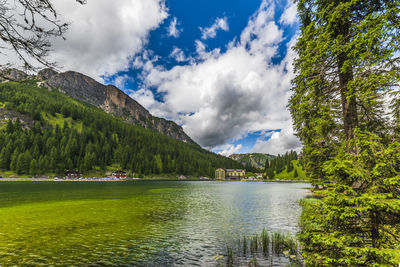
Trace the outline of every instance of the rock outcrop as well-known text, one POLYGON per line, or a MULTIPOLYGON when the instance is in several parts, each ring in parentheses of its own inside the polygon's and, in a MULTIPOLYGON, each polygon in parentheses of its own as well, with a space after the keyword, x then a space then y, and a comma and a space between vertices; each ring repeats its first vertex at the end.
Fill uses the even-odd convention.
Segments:
MULTIPOLYGON (((177 125, 175 122, 152 116, 144 107, 113 85, 104 85, 89 77, 78 72, 70 71, 59 73, 52 69, 47 68, 38 72, 36 79, 40 81, 38 85, 44 85, 50 88, 55 89, 74 98, 103 109, 106 112, 118 116, 123 117, 127 122, 140 125, 146 128, 152 129, 156 131, 178 140, 189 143, 196 144, 183 130, 181 126, 177 125)), ((34 78, 22 71, 11 68, 0 70, 0 78, 4 80, 13 81, 22 81, 34 78)))
POLYGON ((52 69, 48 68, 44 69, 42 69, 42 70, 38 72, 37 77, 40 81, 45 81, 49 79, 53 76, 58 74, 58 72, 52 69))
POLYGON ((58 90, 69 95, 74 98, 98 107, 109 113, 125 118, 128 122, 152 129, 175 139, 189 143, 196 144, 183 130, 180 126, 175 123, 175 122, 152 116, 144 107, 113 85, 104 85, 89 77, 80 73, 72 71, 68 71, 63 73, 57 73, 48 69, 40 71, 37 78, 44 81, 47 86, 58 90))
POLYGON ((8 69, 1 70, 0 73, 0 77, 7 80, 12 81, 22 81, 28 79, 29 75, 24 72, 17 69, 11 68, 6 68, 8 69))

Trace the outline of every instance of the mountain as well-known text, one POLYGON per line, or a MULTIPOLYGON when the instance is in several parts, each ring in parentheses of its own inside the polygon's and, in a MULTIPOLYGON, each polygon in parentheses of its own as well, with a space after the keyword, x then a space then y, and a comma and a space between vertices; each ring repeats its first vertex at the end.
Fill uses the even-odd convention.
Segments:
MULTIPOLYGON (((212 177, 216 168, 240 168, 240 164, 231 159, 208 151, 194 143, 177 140, 150 128, 151 123, 140 126, 147 121, 135 119, 148 114, 142 107, 129 100, 113 87, 102 86, 86 76, 75 73, 54 74, 42 72, 38 77, 27 76, 21 81, 10 81, 4 73, 0 88, 0 176, 62 175, 65 170, 78 170, 88 176, 101 176, 115 169, 123 169, 130 175, 138 175, 179 174, 212 177), (125 99, 125 106, 116 106, 117 99, 125 99), (126 107, 127 115, 117 113, 123 111, 126 107), (109 113, 104 111, 107 107, 108 102, 109 113), (47 82, 51 87, 43 86, 47 82), (118 94, 114 100, 113 93, 118 94), (133 114, 140 114, 136 118, 133 114), (87 89, 92 88, 94 93, 87 89)), ((21 75, 14 71, 8 73, 14 77, 21 75)), ((149 121, 158 121, 148 115, 149 121)), ((172 126, 172 123, 164 120, 163 122, 172 126)))
POLYGON ((229 156, 232 159, 242 164, 243 166, 248 167, 252 167, 258 169, 264 169, 266 160, 271 160, 275 158, 275 156, 267 154, 259 153, 249 153, 245 154, 233 154, 229 156))
POLYGON ((45 69, 40 71, 36 77, 29 76, 23 72, 15 69, 5 69, 0 75, 4 78, 13 81, 21 81, 34 78, 40 81, 40 85, 69 95, 74 98, 100 108, 106 112, 123 118, 129 123, 141 125, 143 127, 151 129, 178 140, 189 143, 196 144, 183 130, 182 127, 178 125, 174 122, 153 116, 141 105, 115 86, 109 85, 104 85, 85 75, 74 71, 70 71, 59 73, 51 69, 45 69))

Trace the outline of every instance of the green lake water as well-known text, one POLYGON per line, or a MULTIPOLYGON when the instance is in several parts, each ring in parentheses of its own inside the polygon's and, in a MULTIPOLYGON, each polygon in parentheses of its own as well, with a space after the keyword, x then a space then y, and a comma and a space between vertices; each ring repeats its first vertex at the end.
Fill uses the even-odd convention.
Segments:
POLYGON ((299 229, 297 225, 301 211, 298 200, 308 195, 308 184, 294 183, 227 182, 136 182, 0 182, 0 266, 16 265, 35 266, 41 265, 74 266, 217 266, 215 256, 225 254, 226 246, 242 235, 259 233, 264 228, 269 230, 296 233, 299 229))

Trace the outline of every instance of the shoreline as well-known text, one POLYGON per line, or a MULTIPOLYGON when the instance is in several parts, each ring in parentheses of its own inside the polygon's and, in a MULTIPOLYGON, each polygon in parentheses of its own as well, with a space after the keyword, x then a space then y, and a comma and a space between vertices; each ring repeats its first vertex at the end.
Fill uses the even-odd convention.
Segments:
POLYGON ((97 177, 99 178, 85 178, 77 179, 55 178, 0 178, 0 183, 3 182, 118 182, 141 181, 171 181, 177 182, 175 181, 186 182, 192 181, 217 182, 263 182, 286 183, 307 183, 310 181, 304 180, 289 180, 291 179, 285 180, 281 179, 275 180, 242 180, 217 180, 211 179, 207 180, 199 179, 177 179, 158 177, 160 178, 127 178, 123 179, 113 178, 97 177))

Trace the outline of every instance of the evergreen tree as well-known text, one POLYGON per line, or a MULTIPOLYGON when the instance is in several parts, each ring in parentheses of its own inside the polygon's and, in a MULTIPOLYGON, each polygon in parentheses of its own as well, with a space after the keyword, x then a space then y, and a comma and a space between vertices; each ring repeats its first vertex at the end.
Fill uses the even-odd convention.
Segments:
POLYGON ((301 33, 295 48, 298 54, 295 64, 297 75, 293 81, 293 95, 290 100, 290 108, 297 133, 304 145, 303 158, 306 172, 313 184, 328 184, 327 196, 313 209, 303 216, 303 228, 301 239, 304 247, 303 254, 308 265, 329 266, 363 266, 396 265, 395 256, 400 238, 400 215, 399 134, 389 132, 395 127, 385 120, 383 105, 385 96, 396 89, 400 81, 398 52, 400 48, 398 38, 400 31, 400 2, 396 0, 380 1, 338 1, 302 0, 298 3, 301 33))
POLYGON ((6 132, 10 134, 14 132, 14 126, 12 120, 8 120, 6 127, 6 132))
POLYGON ((38 164, 36 159, 32 159, 30 163, 30 169, 29 173, 30 173, 34 175, 38 174, 38 164))
POLYGON ((288 173, 293 171, 293 165, 292 160, 288 159, 290 160, 288 160, 289 162, 287 166, 287 171, 288 173))

